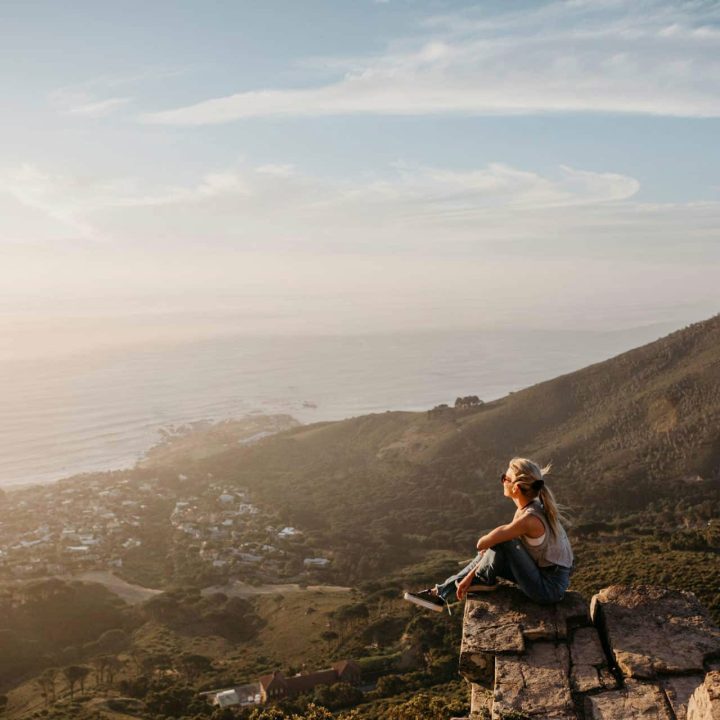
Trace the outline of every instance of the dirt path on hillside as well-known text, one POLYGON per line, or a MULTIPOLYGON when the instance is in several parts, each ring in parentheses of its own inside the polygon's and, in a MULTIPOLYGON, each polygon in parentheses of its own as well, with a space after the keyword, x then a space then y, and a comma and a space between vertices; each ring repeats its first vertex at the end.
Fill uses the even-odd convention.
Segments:
MULTIPOLYGON (((277 585, 250 585, 239 580, 227 585, 215 585, 202 589, 202 595, 211 595, 215 593, 223 593, 231 597, 250 597, 254 595, 271 595, 287 593, 308 592, 332 593, 349 592, 352 588, 335 585, 310 585, 302 587, 296 583, 285 583, 277 585)), ((118 577, 107 570, 89 570, 83 573, 65 577, 68 579, 99 583, 120 597, 130 605, 137 605, 159 594, 164 591, 132 584, 118 577)))
MULTIPOLYGON (((210 595, 214 593, 223 593, 229 596, 247 597, 251 596, 303 592, 337 593, 344 592, 350 592, 350 587, 327 585, 310 585, 303 587, 296 583, 251 585, 238 580, 228 585, 206 587, 202 591, 202 595, 210 595)), ((100 583, 129 604, 133 605, 141 603, 164 591, 130 583, 107 571, 97 570, 85 572, 70 576, 65 576, 64 579, 100 583)))
POLYGON ((66 579, 80 580, 86 582, 93 582, 101 584, 117 595, 126 602, 131 605, 138 604, 147 600, 162 592, 162 590, 143 587, 143 586, 129 583, 108 571, 98 570, 94 571, 88 571, 70 576, 66 576, 66 579))
POLYGON ((207 587, 202 590, 203 595, 209 595, 215 593, 223 593, 229 596, 247 596, 273 594, 291 592, 314 592, 327 593, 350 592, 351 588, 342 586, 322 585, 311 585, 304 587, 294 583, 290 584, 277 584, 251 585, 238 580, 228 585, 207 587))

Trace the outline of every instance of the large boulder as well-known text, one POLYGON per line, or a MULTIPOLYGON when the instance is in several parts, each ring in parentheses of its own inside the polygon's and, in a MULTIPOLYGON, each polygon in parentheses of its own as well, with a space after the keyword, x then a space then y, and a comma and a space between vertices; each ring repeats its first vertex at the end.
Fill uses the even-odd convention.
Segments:
POLYGON ((472 597, 466 602, 459 672, 473 684, 470 720, 521 718, 528 720, 576 720, 578 712, 584 720, 720 720, 720 631, 692 593, 642 585, 606 587, 593 597, 589 615, 586 604, 578 594, 569 593, 560 604, 544 606, 531 602, 516 588, 503 586, 495 592, 472 597), (481 687, 492 688, 492 696, 481 687))
POLYGON ((466 601, 460 659, 460 671, 469 681, 487 685, 492 683, 494 675, 494 658, 499 655, 524 653, 528 641, 543 640, 564 640, 568 638, 572 627, 589 624, 587 602, 577 593, 567 593, 563 601, 552 605, 540 605, 531 601, 515 587, 503 586, 493 592, 471 597, 466 601))
POLYGON ((707 612, 692 593, 644 585, 634 586, 619 586, 615 585, 602 590, 592 598, 590 613, 594 622, 604 635, 622 674, 628 678, 651 679, 660 674, 685 674, 704 671, 705 662, 712 656, 720 654, 720 630, 712 622, 707 612))

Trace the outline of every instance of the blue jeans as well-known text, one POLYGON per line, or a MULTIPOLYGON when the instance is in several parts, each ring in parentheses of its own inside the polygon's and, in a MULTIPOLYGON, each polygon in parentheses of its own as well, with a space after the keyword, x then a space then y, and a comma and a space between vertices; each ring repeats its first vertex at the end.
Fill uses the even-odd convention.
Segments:
POLYGON ((499 577, 514 582, 524 594, 537 603, 548 604, 560 601, 568 587, 571 569, 560 566, 552 566, 548 568, 539 567, 518 538, 494 545, 478 556, 457 574, 451 576, 436 587, 439 595, 448 602, 452 602, 456 597, 456 581, 462 580, 475 565, 478 584, 494 585, 499 577))

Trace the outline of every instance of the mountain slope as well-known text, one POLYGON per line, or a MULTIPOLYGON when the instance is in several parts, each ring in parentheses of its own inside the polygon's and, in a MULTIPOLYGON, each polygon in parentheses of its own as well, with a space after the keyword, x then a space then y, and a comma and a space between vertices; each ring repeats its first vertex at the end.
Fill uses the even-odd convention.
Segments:
POLYGON ((251 488, 264 503, 274 505, 285 519, 315 531, 317 541, 344 547, 349 572, 367 573, 387 564, 393 552, 405 561, 421 548, 463 547, 483 528, 497 523, 508 514, 497 480, 512 455, 524 455, 555 465, 552 485, 563 502, 572 506, 575 516, 584 523, 673 501, 696 503, 716 492, 720 478, 720 315, 609 360, 539 384, 475 409, 412 413, 390 412, 295 428, 250 447, 233 449, 197 465, 197 470, 210 471, 251 488), (686 482, 688 476, 701 476, 700 484, 686 482))

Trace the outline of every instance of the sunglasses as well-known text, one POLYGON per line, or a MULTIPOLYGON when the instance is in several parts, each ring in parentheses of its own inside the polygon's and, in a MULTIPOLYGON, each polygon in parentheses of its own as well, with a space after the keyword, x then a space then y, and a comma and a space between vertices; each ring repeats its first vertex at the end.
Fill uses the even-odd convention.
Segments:
POLYGON ((504 472, 500 477, 500 482, 504 484, 506 482, 513 482, 511 478, 509 478, 504 472))

